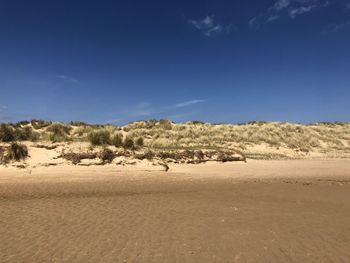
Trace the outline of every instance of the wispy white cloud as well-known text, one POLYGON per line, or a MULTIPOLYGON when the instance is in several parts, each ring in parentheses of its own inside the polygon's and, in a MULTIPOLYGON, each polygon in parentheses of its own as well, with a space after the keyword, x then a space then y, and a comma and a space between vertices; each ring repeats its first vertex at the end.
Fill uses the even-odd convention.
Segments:
POLYGON ((348 28, 350 28, 350 21, 346 21, 348 22, 340 23, 332 23, 326 26, 324 30, 321 32, 324 34, 335 33, 341 30, 348 28))
POLYGON ((279 0, 277 1, 276 1, 274 5, 273 4, 272 9, 277 10, 275 11, 280 11, 290 6, 291 2, 291 0, 279 0))
POLYGON ((312 6, 300 6, 300 7, 289 10, 289 14, 292 19, 296 18, 296 17, 305 13, 307 13, 311 11, 318 6, 314 5, 310 5, 312 6))
POLYGON ((0 113, 1 113, 7 110, 8 108, 8 107, 4 105, 0 105, 0 113))
POLYGON ((137 103, 131 107, 115 114, 115 116, 123 116, 123 118, 112 118, 104 122, 105 124, 109 123, 111 124, 129 122, 127 121, 138 119, 163 118, 167 118, 178 121, 182 117, 188 116, 193 114, 193 111, 190 113, 183 112, 183 108, 193 106, 200 103, 203 103, 207 100, 199 99, 192 99, 194 100, 189 100, 181 102, 168 106, 156 106, 149 102, 141 102, 137 103))
POLYGON ((268 17, 267 22, 271 22, 280 18, 280 16, 278 15, 272 15, 268 17))
POLYGON ((61 80, 64 81, 65 81, 77 84, 80 82, 75 78, 64 75, 56 75, 56 78, 61 80))
POLYGON ((249 26, 253 28, 258 29, 261 25, 275 21, 282 17, 287 16, 294 20, 298 16, 308 13, 318 8, 329 6, 329 2, 326 0, 276 0, 275 3, 266 10, 254 17, 249 20, 249 26))
POLYGON ((214 16, 207 16, 203 19, 198 20, 194 20, 192 19, 188 20, 188 23, 195 27, 196 29, 200 30, 203 34, 204 35, 208 37, 212 36, 212 34, 222 32, 224 31, 229 32, 232 27, 232 25, 227 26, 227 27, 221 24, 215 23, 214 18, 214 16))
POLYGON ((194 105, 196 104, 205 102, 205 100, 197 99, 193 99, 195 100, 191 100, 178 103, 174 105, 174 108, 180 108, 194 105))

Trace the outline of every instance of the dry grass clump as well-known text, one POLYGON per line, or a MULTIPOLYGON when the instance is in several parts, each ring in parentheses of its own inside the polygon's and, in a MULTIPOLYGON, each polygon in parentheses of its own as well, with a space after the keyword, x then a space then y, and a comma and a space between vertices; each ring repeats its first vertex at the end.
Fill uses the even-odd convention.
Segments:
POLYGON ((5 124, 1 124, 0 127, 0 141, 5 142, 10 142, 15 140, 15 130, 9 125, 5 124))
POLYGON ((40 135, 40 134, 36 132, 30 127, 29 126, 21 127, 16 124, 16 125, 5 124, 1 124, 0 127, 0 141, 5 142, 10 142, 19 140, 20 141, 35 141, 39 139, 40 135))
POLYGON ((87 137, 89 133, 91 133, 93 131, 93 127, 89 126, 77 126, 77 127, 73 132, 73 136, 77 137, 78 139, 82 139, 87 137))
POLYGON ((60 123, 56 123, 52 124, 48 127, 47 127, 46 131, 51 132, 55 134, 69 134, 72 129, 72 127, 71 126, 60 123))
POLYGON ((46 131, 50 133, 50 137, 49 137, 52 142, 60 142, 69 140, 70 130, 71 132, 72 128, 71 126, 60 123, 54 123, 52 124, 46 128, 46 131))
POLYGON ((111 145, 115 146, 116 147, 122 147, 123 145, 123 135, 120 133, 116 133, 118 134, 114 134, 111 138, 111 145))
POLYGON ((27 127, 20 128, 16 128, 15 132, 15 136, 16 140, 23 141, 35 141, 39 140, 40 136, 40 134, 39 133, 34 131, 32 127, 26 126, 27 127))
POLYGON ((117 147, 122 147, 126 149, 133 149, 136 147, 142 147, 144 143, 144 141, 142 137, 138 137, 134 142, 133 136, 127 136, 124 138, 123 134, 119 132, 115 133, 111 136, 111 132, 106 129, 102 130, 99 130, 91 132, 88 136, 88 140, 91 144, 93 146, 102 146, 111 145, 117 147))
POLYGON ((96 146, 106 145, 110 144, 110 138, 111 140, 110 132, 106 130, 97 130, 99 131, 94 131, 92 132, 88 135, 88 139, 91 144, 91 145, 96 146))
POLYGON ((47 127, 53 123, 50 121, 40 120, 32 119, 34 120, 30 120, 32 121, 30 122, 33 128, 36 129, 42 129, 47 127))
POLYGON ((168 120, 153 120, 133 122, 123 127, 119 127, 111 125, 90 125, 83 122, 71 122, 69 126, 62 123, 55 123, 39 120, 33 120, 29 123, 25 121, 14 124, 0 124, 0 142, 47 140, 56 142, 65 141, 88 141, 93 146, 101 146, 110 145, 121 148, 133 150, 143 148, 168 151, 173 150, 183 150, 187 149, 194 150, 208 149, 225 151, 230 150, 235 151, 239 149, 248 153, 252 156, 260 156, 264 152, 273 157, 279 155, 297 157, 320 153, 329 156, 350 156, 350 123, 316 123, 307 125, 278 122, 267 122, 257 121, 235 125, 231 124, 212 124, 195 121, 176 124, 168 120))
POLYGON ((144 139, 142 137, 138 137, 135 141, 135 145, 139 147, 142 147, 144 144, 144 139))
POLYGON ((1 147, 0 152, 0 161, 4 163, 7 163, 11 161, 19 161, 24 160, 29 156, 27 147, 25 145, 14 142, 13 142, 7 147, 1 147))
POLYGON ((124 139, 123 146, 125 149, 133 149, 134 147, 134 142, 132 138, 128 137, 127 137, 124 139))
POLYGON ((159 149, 180 148, 210 148, 233 149, 239 148, 245 150, 258 145, 265 145, 272 151, 281 149, 288 149, 295 152, 304 153, 319 151, 341 151, 345 152, 346 148, 350 146, 350 123, 333 123, 305 125, 275 122, 252 122, 238 125, 226 124, 212 124, 197 122, 188 122, 184 124, 171 124, 172 129, 160 128, 165 123, 170 123, 165 121, 161 123, 156 121, 148 122, 143 121, 135 123, 128 124, 126 131, 134 137, 140 137, 145 138, 144 143, 146 147, 159 149))
POLYGON ((81 121, 71 121, 70 124, 72 126, 78 126, 76 127, 84 126, 88 126, 90 125, 86 123, 81 121))

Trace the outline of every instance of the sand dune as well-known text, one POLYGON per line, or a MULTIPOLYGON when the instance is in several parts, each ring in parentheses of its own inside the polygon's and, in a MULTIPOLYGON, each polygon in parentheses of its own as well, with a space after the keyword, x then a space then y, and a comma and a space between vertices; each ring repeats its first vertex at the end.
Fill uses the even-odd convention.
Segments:
POLYGON ((243 163, 172 166, 170 172, 118 170, 114 167, 101 167, 96 172, 91 168, 70 166, 60 171, 52 167, 46 167, 36 173, 29 174, 22 170, 8 168, 0 171, 0 262, 346 262, 350 257, 350 165, 347 160, 324 161, 258 161, 243 163))

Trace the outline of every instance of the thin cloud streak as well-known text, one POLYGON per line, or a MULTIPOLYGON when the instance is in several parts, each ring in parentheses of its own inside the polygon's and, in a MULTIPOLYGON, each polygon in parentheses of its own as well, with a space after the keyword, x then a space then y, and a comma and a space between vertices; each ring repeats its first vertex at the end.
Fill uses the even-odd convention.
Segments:
POLYGON ((326 28, 321 32, 324 34, 335 33, 341 30, 348 28, 350 28, 350 21, 342 23, 340 23, 336 24, 338 23, 333 23, 326 26, 326 28))
POLYGON ((309 13, 318 8, 325 7, 329 6, 329 2, 324 0, 278 0, 265 11, 254 17, 250 19, 248 23, 251 28, 256 29, 260 28, 264 24, 276 21, 282 17, 287 16, 292 19, 294 19, 299 16, 304 14, 309 13))
POLYGON ((183 101, 185 102, 178 103, 174 105, 174 108, 180 108, 189 106, 194 105, 200 103, 204 103, 205 101, 206 100, 196 99, 195 100, 183 101))
POLYGON ((61 80, 64 81, 70 82, 78 84, 80 82, 75 78, 74 78, 64 75, 56 75, 56 78, 61 80))
POLYGON ((117 113, 117 116, 123 116, 127 118, 117 118, 108 120, 103 123, 120 123, 125 121, 130 118, 134 119, 137 118, 156 118, 154 117, 161 118, 167 116, 179 118, 181 116, 183 117, 188 115, 192 115, 192 113, 183 113, 180 109, 187 107, 193 106, 197 104, 206 102, 206 100, 200 99, 195 99, 191 100, 185 101, 169 106, 165 107, 155 107, 152 103, 146 102, 140 102, 135 105, 129 110, 117 113))
POLYGON ((4 105, 0 105, 0 113, 1 113, 7 110, 8 108, 8 107, 4 105))
POLYGON ((226 28, 225 32, 229 33, 232 26, 233 25, 229 25, 227 28, 223 25, 215 23, 214 20, 214 16, 207 16, 203 19, 197 20, 189 19, 187 22, 191 25, 195 27, 197 29, 201 31, 203 35, 209 37, 213 35, 211 34, 223 32, 225 28, 226 28))
POLYGON ((306 7, 302 6, 298 8, 292 9, 289 11, 289 14, 292 19, 296 18, 296 17, 305 13, 307 13, 311 11, 318 6, 314 5, 310 5, 312 6, 308 6, 306 7))

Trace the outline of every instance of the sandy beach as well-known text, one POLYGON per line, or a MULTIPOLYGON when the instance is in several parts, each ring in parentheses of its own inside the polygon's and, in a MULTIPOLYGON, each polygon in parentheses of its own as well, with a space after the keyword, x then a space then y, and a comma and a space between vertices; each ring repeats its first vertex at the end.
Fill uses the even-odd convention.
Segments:
POLYGON ((212 163, 196 165, 172 165, 169 172, 123 167, 118 169, 114 166, 80 167, 69 165, 61 167, 43 167, 32 170, 0 167, 0 262, 348 262, 350 254, 350 162, 346 160, 250 161, 246 163, 212 163))
POLYGON ((325 263, 350 263, 350 0, 195 1, 191 0, 149 1, 64 1, 60 0, 40 1, 0 0, 0 263, 325 263))

